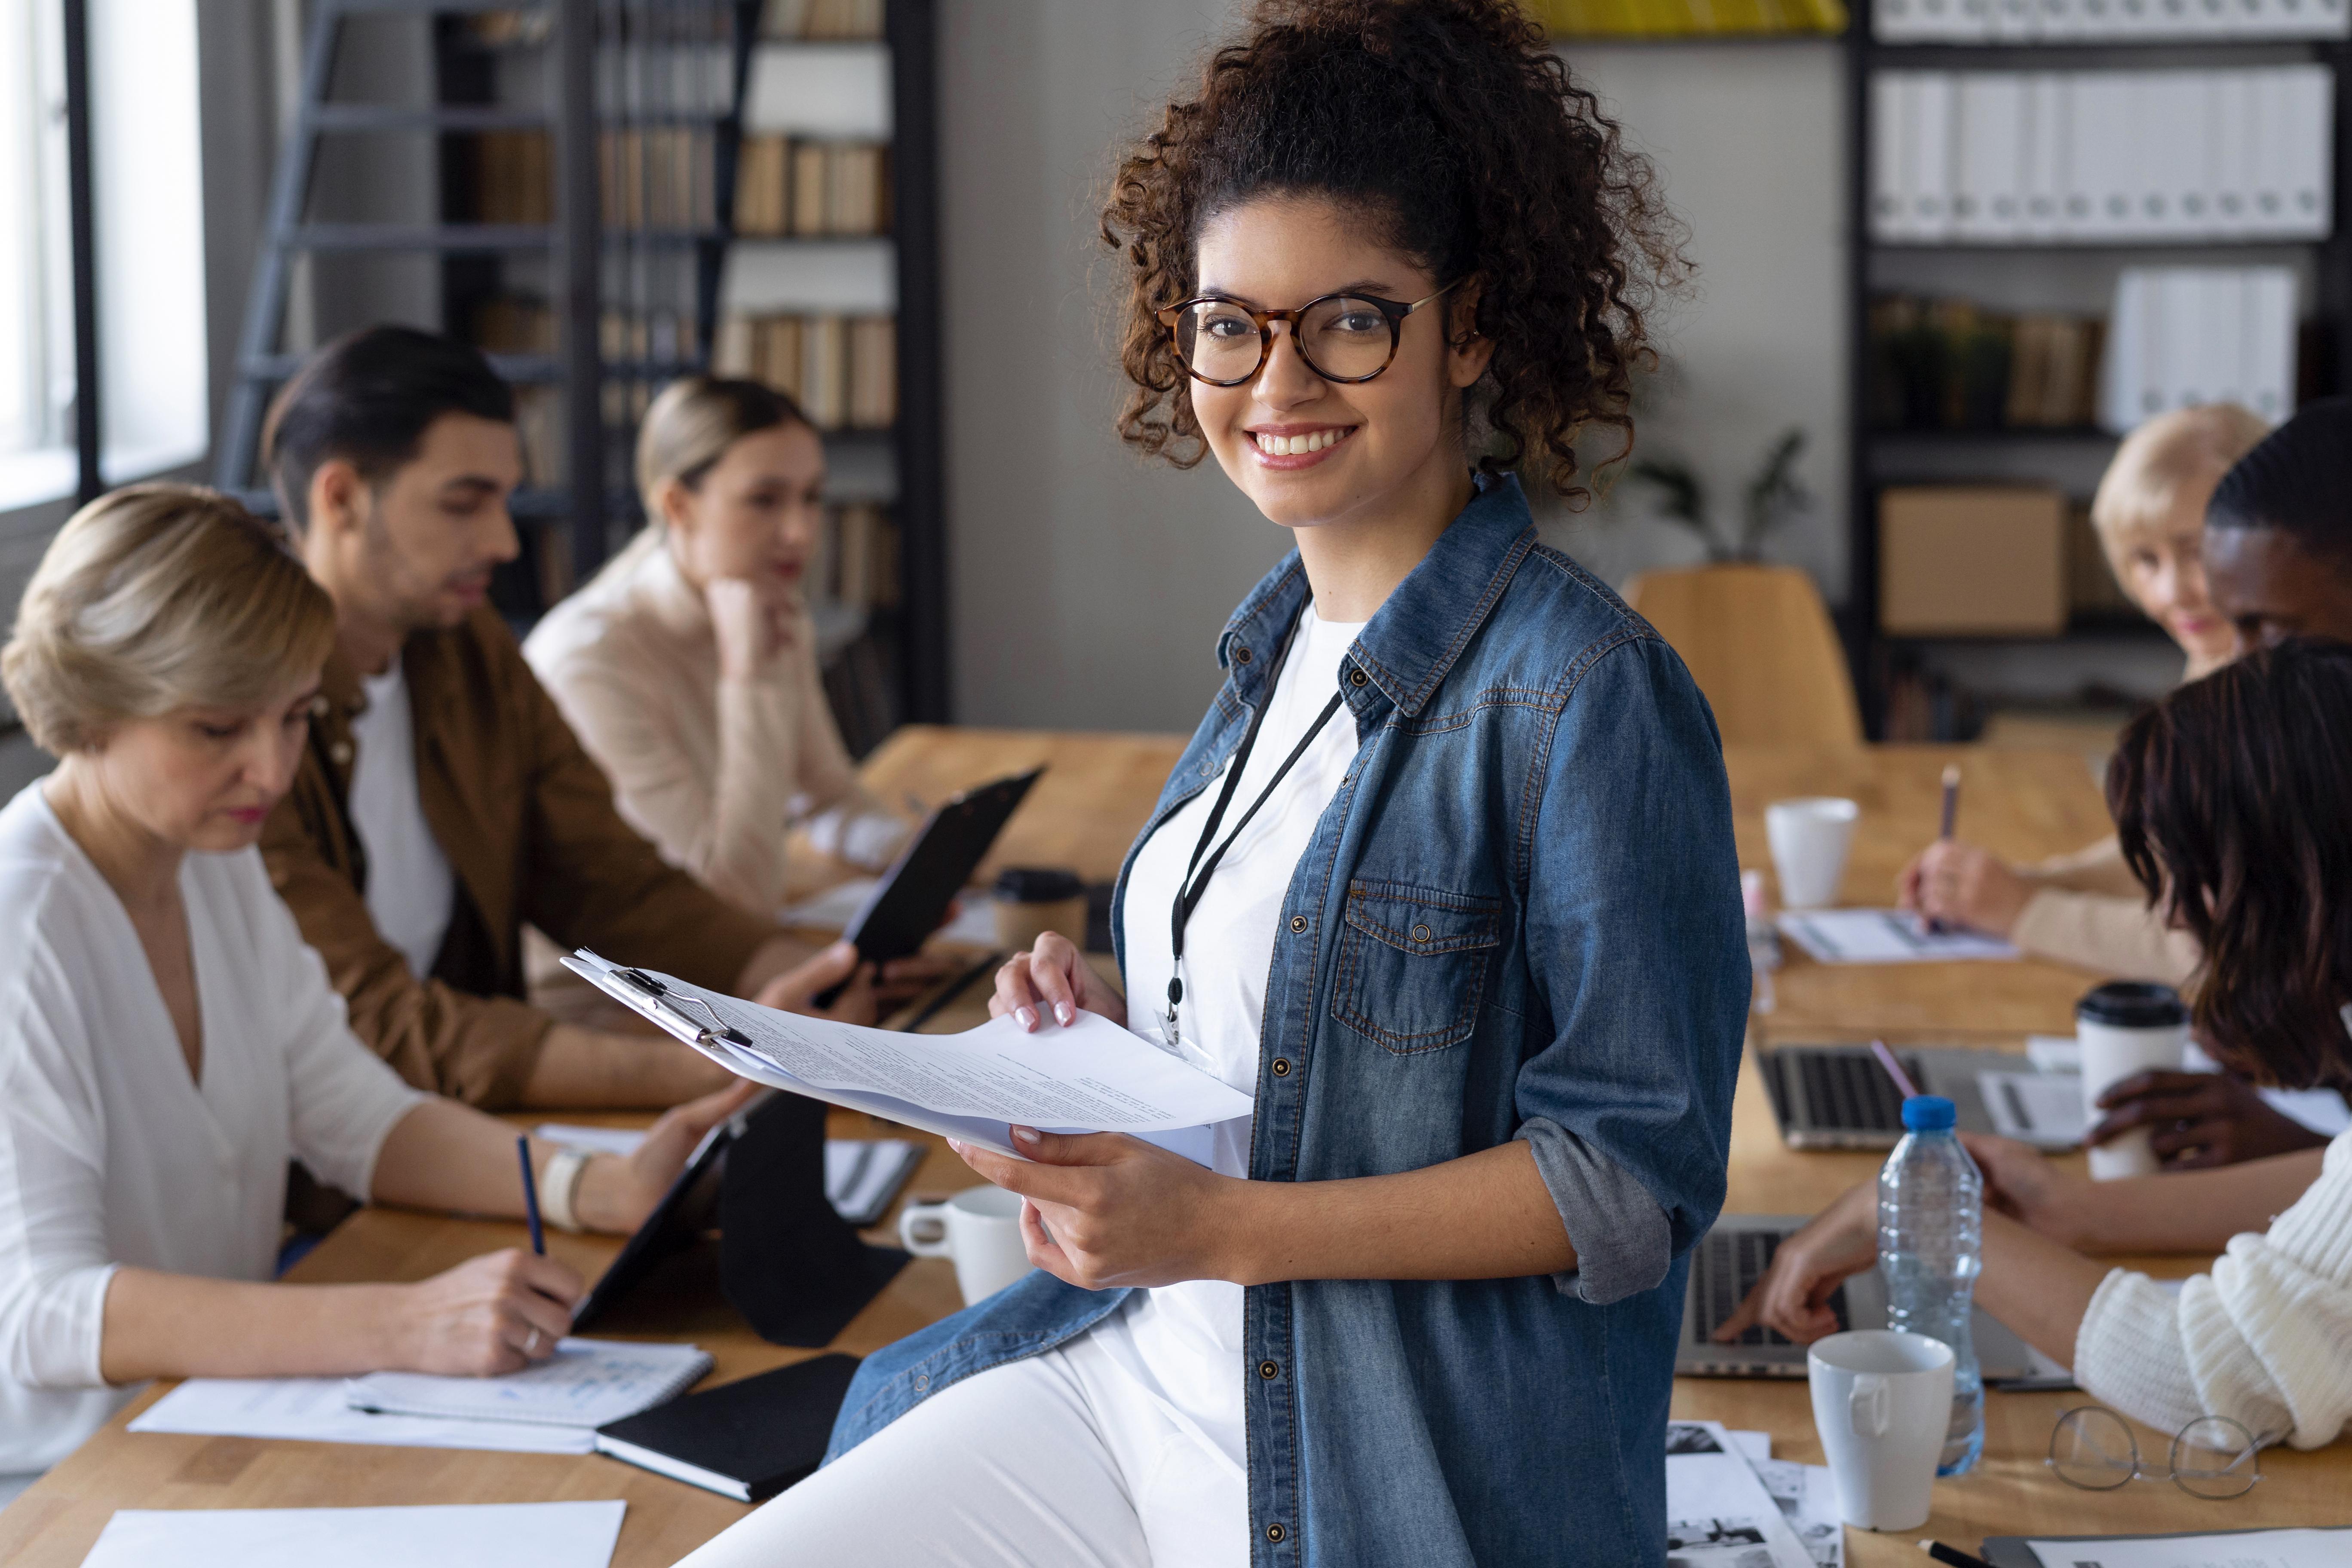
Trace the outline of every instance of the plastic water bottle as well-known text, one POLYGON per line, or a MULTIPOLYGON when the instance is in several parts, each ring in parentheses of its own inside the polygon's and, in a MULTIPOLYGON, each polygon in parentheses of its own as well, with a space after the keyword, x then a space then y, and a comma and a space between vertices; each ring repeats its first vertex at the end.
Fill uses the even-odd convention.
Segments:
POLYGON ((1983 1384, 1970 1331, 1973 1287, 1980 1268, 1983 1176, 1955 1133, 1955 1104, 1944 1096, 1912 1096, 1902 1106, 1906 1134, 1883 1167, 1878 1187, 1879 1268, 1886 1287, 1889 1328, 1941 1340, 1955 1352, 1954 1402, 1937 1474, 1964 1474, 1979 1460, 1983 1439, 1983 1384))

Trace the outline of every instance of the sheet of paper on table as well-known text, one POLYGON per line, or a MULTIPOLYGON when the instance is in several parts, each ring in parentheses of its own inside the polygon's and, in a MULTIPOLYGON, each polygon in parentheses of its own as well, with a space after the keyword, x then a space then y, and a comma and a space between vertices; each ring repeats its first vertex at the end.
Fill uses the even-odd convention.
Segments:
POLYGON ((593 1451, 593 1430, 564 1426, 370 1414, 347 1405, 343 1378, 188 1379, 130 1422, 129 1431, 373 1445, 584 1455, 593 1451))
POLYGON ((1016 1123, 1055 1131, 1129 1133, 1206 1164, 1213 1124, 1251 1114, 1253 1098, 1106 1019, 1084 1011, 1069 1027, 1047 1022, 1027 1034, 1008 1016, 956 1035, 912 1035, 783 1013, 656 973, 627 970, 583 950, 563 960, 564 966, 740 1077, 1015 1155, 1008 1129, 1016 1123), (658 995, 643 989, 639 976, 662 988, 658 995))
POLYGON ((2000 940, 1969 931, 1932 932, 1910 911, 1890 909, 1835 909, 1781 912, 1777 918, 1778 928, 1816 962, 1833 964, 1867 964, 2017 959, 2019 950, 2000 940))
MULTIPOLYGON (((777 917, 782 925, 840 932, 857 915, 880 882, 877 878, 852 879, 782 910, 777 917)), ((968 889, 959 895, 957 913, 934 934, 940 939, 981 947, 996 946, 995 898, 968 889)))
MULTIPOLYGON (((2268 1106, 2321 1136, 2332 1138, 2352 1127, 2352 1105, 2339 1090, 2332 1088, 2296 1089, 2261 1087, 2256 1091, 2268 1106)), ((2055 1080, 2062 1075, 2069 1091, 2077 1095, 2076 1125, 2073 1137, 2078 1141, 2084 1130, 2080 1123, 2079 1095, 2080 1047, 2074 1037, 2028 1036, 2026 1043, 2028 1060, 2039 1074, 2055 1080)), ((2183 1051, 2183 1070, 2196 1072, 2220 1071, 2219 1064, 2191 1040, 2183 1051)), ((2000 1113, 1993 1111, 1997 1123, 2000 1113)))
POLYGON ((1734 1447, 1748 1459, 1793 1531, 1810 1552, 1816 1568, 1843 1568, 1844 1530, 1829 1468, 1771 1458, 1769 1432, 1734 1429, 1725 1433, 1734 1447))
POLYGON ((119 1510, 112 1515, 82 1568, 408 1568, 423 1563, 436 1568, 607 1568, 624 1520, 625 1500, 513 1504, 265 1510, 119 1510))
POLYGON ((1741 1448, 1719 1422, 1669 1421, 1666 1431, 1666 1546, 1670 1560, 1683 1568, 1751 1568, 1759 1547, 1768 1553, 1771 1568, 1816 1568, 1816 1562, 1741 1448))
POLYGON ((2089 1563, 2099 1568, 2343 1568, 2352 1562, 2352 1529, 2287 1529, 2209 1534, 2069 1540, 2030 1539, 2027 1543, 2045 1568, 2078 1568, 2089 1563))
POLYGON ((587 1431, 633 1415, 681 1394, 711 1370, 712 1357, 691 1344, 634 1342, 565 1337, 549 1357, 507 1375, 489 1377, 446 1376, 408 1372, 381 1372, 345 1382, 346 1401, 352 1408, 376 1414, 478 1421, 556 1425, 587 1431))

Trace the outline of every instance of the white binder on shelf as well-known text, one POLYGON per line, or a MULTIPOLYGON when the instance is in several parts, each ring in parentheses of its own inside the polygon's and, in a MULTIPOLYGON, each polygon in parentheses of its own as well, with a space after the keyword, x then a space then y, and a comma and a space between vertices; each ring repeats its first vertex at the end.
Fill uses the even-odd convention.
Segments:
POLYGON ((2280 153, 2284 176, 2287 233, 2298 238, 2326 238, 2332 231, 2332 197, 2334 121, 2332 68, 2323 65, 2300 65, 2275 68, 2279 94, 2285 108, 2284 144, 2280 153))
POLYGON ((1910 237, 1910 214, 1905 174, 1910 128, 1906 120, 1911 111, 1903 74, 1884 72, 1873 75, 1869 86, 1868 150, 1870 176, 1868 220, 1872 236, 1878 240, 1900 240, 1910 237))
POLYGON ((2251 153, 2255 116, 2252 78, 2244 70, 2218 70, 2207 74, 2208 125, 2205 184, 2210 233, 2224 240, 2240 238, 2252 231, 2252 193, 2258 177, 2251 153))
POLYGON ((2132 234, 2136 193, 2131 186, 2137 132, 2128 114, 2127 73, 2085 72, 2074 75, 2070 82, 2072 144, 2067 237, 2089 242, 2110 241, 2132 234))
POLYGON ((2244 405, 2271 421, 2284 421, 2294 410, 2299 321, 2296 279, 2291 268, 2249 268, 2245 293, 2244 362, 2244 405))
POLYGON ((2147 240, 2179 237, 2183 232, 2174 199, 2173 164, 2177 157, 2175 94, 2176 72, 2120 72, 2124 105, 2122 122, 2128 130, 2124 162, 2130 215, 2125 222, 2120 237, 2147 240))
POLYGON ((2117 436, 2126 434, 2143 419, 2144 353, 2150 300, 2147 275, 2142 269, 2126 268, 2119 273, 2110 309, 2108 327, 2103 348, 2098 404, 2098 423, 2117 436))
POLYGON ((2212 71, 2166 72, 2159 81, 2158 134, 2147 150, 2158 161, 2168 202, 2168 234, 2188 240, 2216 237, 2210 173, 2214 138, 2212 71))
POLYGON ((2210 402, 2213 367, 2202 359, 2208 346, 2201 318, 2211 309, 2217 289, 2212 268, 2159 268, 2155 274, 2157 334, 2152 356, 2154 374, 2148 377, 2144 403, 2152 404, 2150 413, 2167 412, 2210 402))
POLYGON ((2200 281, 2200 301, 2195 320, 2197 347, 2191 383, 2182 390, 2181 406, 2201 404, 2247 404, 2246 378, 2249 356, 2247 331, 2252 291, 2252 268, 2215 268, 2204 270, 2200 281))
POLYGON ((2071 187, 2071 75, 2046 71, 2024 77, 2022 172, 2022 235, 2031 241, 2057 240, 2068 232, 2067 204, 2071 187))
POLYGON ((1992 0, 1990 41, 1999 44, 2025 44, 2036 41, 2039 35, 2039 0, 1992 0))
POLYGON ((1904 183, 1910 197, 1911 217, 1907 237, 1916 240, 1943 240, 1953 236, 1954 139, 1957 121, 1955 80, 1948 73, 1912 73, 1908 86, 1910 133, 1906 138, 1904 183))
POLYGON ((1972 72, 1958 77, 1957 93, 1958 140, 1953 202, 1953 233, 1960 239, 1985 242, 2014 241, 2023 231, 2022 191, 2025 78, 2017 72, 1972 72))
POLYGON ((2084 35, 2084 0, 2040 0, 2035 32, 2036 41, 2045 43, 2078 42, 2084 35))

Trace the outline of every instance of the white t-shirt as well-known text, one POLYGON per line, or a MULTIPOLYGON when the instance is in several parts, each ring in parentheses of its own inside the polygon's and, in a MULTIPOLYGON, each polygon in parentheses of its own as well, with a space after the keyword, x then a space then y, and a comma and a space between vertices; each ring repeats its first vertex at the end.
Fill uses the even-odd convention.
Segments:
MULTIPOLYGON (((1178 1034, 1180 1054, 1247 1093, 1257 1088, 1262 1014, 1279 916, 1295 868, 1360 747, 1353 715, 1342 706, 1225 854, 1188 921, 1178 1034)), ((1089 1392, 1114 1424, 1127 1414, 1169 1420, 1237 1475, 1244 1475, 1243 1288, 1226 1281, 1199 1280, 1138 1292, 1088 1337, 1103 1354, 1077 1363, 1108 1363, 1116 1373, 1088 1376, 1089 1392)), ((1130 871, 1122 908, 1131 1028, 1159 1037, 1171 966, 1171 909, 1224 777, 1222 773, 1152 835, 1130 871)), ((1210 851, 1225 838, 1339 687, 1338 669, 1363 624, 1323 622, 1310 605, 1304 611, 1264 723, 1210 851)), ((1247 1174, 1252 1120, 1239 1117, 1214 1129, 1212 1167, 1228 1176, 1247 1174)), ((1238 1495, 1227 1488, 1202 1489, 1221 1499, 1238 1495)))
POLYGON ((352 733, 357 752, 350 794, 352 822, 366 857, 365 902, 379 935, 405 956, 413 974, 420 980, 429 975, 451 920, 455 892, 454 874, 424 815, 418 785, 412 704, 397 657, 384 674, 362 680, 368 706, 352 720, 352 733))
POLYGON ((232 1280, 268 1281, 275 1273, 289 1155, 342 1191, 368 1194, 378 1152, 389 1130, 423 1099, 350 1033, 343 1002, 269 882, 257 850, 185 857, 180 873, 203 1031, 202 1082, 194 1081, 142 944, 118 896, 57 819, 37 781, 0 811, 0 1475, 53 1465, 104 1423, 132 1391, 106 1386, 100 1370, 104 1300, 114 1269, 122 1266, 232 1280))

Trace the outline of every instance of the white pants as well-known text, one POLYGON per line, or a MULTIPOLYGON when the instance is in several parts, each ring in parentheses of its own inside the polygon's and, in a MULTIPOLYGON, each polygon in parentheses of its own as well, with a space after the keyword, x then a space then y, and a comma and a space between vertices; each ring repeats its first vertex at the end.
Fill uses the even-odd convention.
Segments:
POLYGON ((782 1568, 840 1563, 970 1568, 1233 1568, 1247 1562, 1245 1484, 1171 1422, 1124 1418, 1108 1426, 1089 1389, 1108 1370, 1084 1337, 1065 1348, 972 1376, 929 1398, 833 1464, 798 1483, 685 1560, 679 1568, 782 1568))

